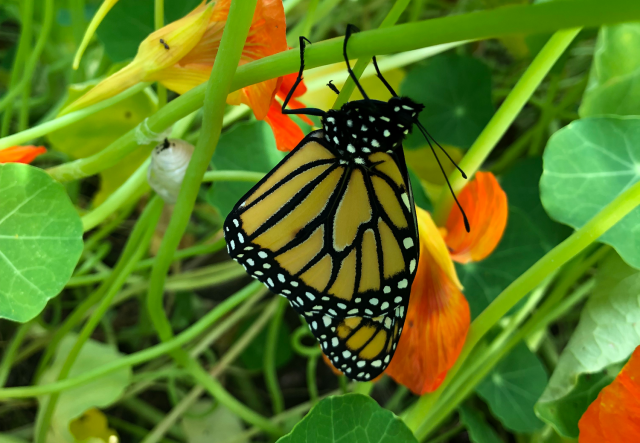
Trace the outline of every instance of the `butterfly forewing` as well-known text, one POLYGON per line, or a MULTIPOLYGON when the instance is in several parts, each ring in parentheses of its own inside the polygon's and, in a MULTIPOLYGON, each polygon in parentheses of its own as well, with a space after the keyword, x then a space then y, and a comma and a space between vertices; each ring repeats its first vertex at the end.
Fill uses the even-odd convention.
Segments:
POLYGON ((224 227, 230 255, 246 268, 247 272, 264 283, 274 292, 287 297, 298 312, 305 315, 317 315, 341 318, 349 316, 378 317, 388 314, 392 317, 395 308, 408 302, 410 289, 418 259, 418 244, 411 192, 407 177, 401 170, 405 163, 396 156, 403 154, 378 152, 368 155, 364 165, 351 166, 325 144, 320 130, 310 134, 269 174, 242 198, 227 218, 224 227))

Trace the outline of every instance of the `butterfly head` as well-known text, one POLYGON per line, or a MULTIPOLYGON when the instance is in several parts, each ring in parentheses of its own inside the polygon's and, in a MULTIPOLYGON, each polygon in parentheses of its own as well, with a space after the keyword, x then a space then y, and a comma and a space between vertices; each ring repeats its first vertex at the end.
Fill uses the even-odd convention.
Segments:
POLYGON ((322 122, 325 140, 346 160, 353 159, 357 163, 359 158, 376 152, 387 152, 402 148, 402 140, 411 132, 413 125, 424 106, 406 97, 394 97, 388 102, 373 100, 365 100, 353 101, 346 104, 339 110, 330 110, 323 118, 322 122))

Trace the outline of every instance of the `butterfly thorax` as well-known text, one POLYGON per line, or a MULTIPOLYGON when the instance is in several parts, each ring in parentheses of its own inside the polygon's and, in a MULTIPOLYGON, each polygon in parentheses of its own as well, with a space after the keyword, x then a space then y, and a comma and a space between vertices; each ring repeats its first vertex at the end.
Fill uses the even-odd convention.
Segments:
POLYGON ((322 120, 325 139, 331 146, 342 160, 359 164, 365 164, 364 158, 370 154, 377 152, 390 152, 401 147, 402 141, 411 131, 414 122, 424 106, 404 97, 393 97, 387 102, 372 100, 360 100, 347 103, 339 110, 329 110, 322 120))

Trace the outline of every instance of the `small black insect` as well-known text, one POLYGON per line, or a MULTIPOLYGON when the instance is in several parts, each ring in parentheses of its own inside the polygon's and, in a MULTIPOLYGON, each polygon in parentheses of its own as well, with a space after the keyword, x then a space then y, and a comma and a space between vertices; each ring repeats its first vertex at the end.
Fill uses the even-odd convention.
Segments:
POLYGON ((330 80, 328 84, 327 85, 332 91, 339 95, 339 91, 335 85, 333 84, 333 80, 330 80))
POLYGON ((165 39, 160 39, 160 44, 162 44, 166 50, 169 50, 170 48, 168 44, 163 40, 165 39))

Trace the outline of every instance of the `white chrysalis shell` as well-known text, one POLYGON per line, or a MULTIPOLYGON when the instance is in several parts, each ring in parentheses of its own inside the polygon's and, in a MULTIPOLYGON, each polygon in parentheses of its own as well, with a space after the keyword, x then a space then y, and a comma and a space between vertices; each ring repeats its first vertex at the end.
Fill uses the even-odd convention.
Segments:
POLYGON ((166 139, 154 148, 152 152, 150 165, 148 171, 148 183, 158 195, 160 195, 167 204, 175 204, 190 160, 194 150, 194 146, 185 141, 177 139, 166 139))

